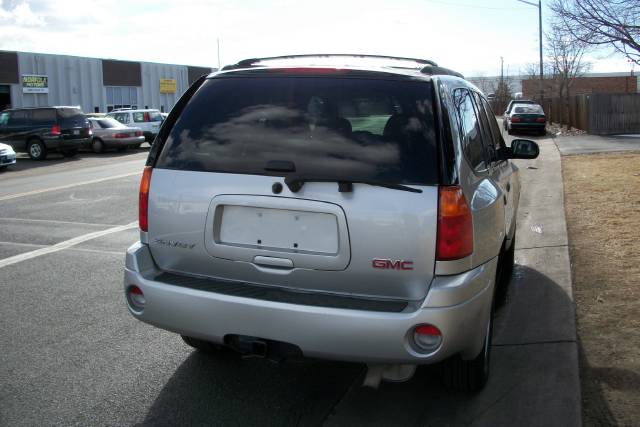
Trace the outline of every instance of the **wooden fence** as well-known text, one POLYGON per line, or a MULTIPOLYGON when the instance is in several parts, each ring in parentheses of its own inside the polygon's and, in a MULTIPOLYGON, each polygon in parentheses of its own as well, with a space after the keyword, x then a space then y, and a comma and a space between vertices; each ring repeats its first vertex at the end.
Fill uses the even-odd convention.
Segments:
POLYGON ((640 94, 591 94, 570 97, 568 102, 559 98, 548 99, 544 101, 543 106, 549 122, 560 123, 584 130, 591 134, 602 135, 640 133, 640 94))

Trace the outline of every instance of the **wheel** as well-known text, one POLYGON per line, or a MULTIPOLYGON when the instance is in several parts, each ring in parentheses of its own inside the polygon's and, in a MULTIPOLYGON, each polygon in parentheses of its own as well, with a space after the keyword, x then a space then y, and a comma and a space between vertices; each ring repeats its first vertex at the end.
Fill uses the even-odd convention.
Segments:
POLYGON ((62 150, 61 153, 63 156, 68 158, 76 155, 78 151, 77 149, 69 149, 65 150, 62 150))
POLYGON ((464 360, 458 355, 445 360, 442 365, 442 377, 444 385, 448 388, 452 390, 464 392, 478 392, 485 386, 489 377, 490 367, 490 361, 491 343, 493 324, 493 307, 492 305, 486 328, 485 337, 482 350, 473 360, 464 360))
POLYGON ((222 359, 240 359, 240 354, 232 350, 227 347, 206 341, 184 335, 181 335, 181 337, 186 344, 205 354, 212 355, 222 359))
POLYGON ((91 148, 94 153, 101 153, 103 152, 105 147, 104 143, 101 139, 97 138, 94 138, 91 143, 91 148))
POLYGON ((499 255, 496 275, 495 292, 495 303, 497 307, 501 307, 505 303, 509 285, 512 277, 515 259, 515 247, 516 237, 515 231, 509 248, 504 248, 499 255))
POLYGON ((27 151, 31 159, 36 160, 44 160, 47 156, 47 150, 45 146, 41 141, 36 139, 33 139, 27 142, 27 151))

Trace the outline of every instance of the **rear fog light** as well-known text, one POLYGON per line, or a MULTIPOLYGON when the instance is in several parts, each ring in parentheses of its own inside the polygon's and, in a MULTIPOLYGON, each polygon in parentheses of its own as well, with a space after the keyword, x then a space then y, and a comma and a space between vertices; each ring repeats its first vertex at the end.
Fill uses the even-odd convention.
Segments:
POLYGON ((130 285, 127 290, 127 298, 129 303, 134 310, 138 311, 142 311, 146 303, 146 300, 142 291, 138 286, 134 285, 130 285))
POLYGON ((442 342, 442 333, 438 328, 432 325, 420 325, 414 328, 413 339, 418 350, 428 353, 435 351, 439 347, 442 342))

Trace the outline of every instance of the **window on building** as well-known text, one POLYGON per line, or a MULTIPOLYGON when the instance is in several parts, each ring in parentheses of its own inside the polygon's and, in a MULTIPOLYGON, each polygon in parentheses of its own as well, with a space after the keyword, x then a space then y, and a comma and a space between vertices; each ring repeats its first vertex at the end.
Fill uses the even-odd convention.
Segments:
POLYGON ((137 87, 125 87, 110 86, 106 87, 107 111, 109 112, 115 109, 124 108, 137 108, 137 87))

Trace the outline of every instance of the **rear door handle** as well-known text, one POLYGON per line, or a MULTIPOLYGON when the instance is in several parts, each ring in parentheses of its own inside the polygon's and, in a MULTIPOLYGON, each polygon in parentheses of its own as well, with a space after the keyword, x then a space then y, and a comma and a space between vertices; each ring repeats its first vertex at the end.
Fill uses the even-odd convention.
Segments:
POLYGON ((294 267, 293 261, 291 259, 274 257, 256 256, 253 261, 255 265, 256 264, 263 266, 281 268, 288 268, 290 269, 294 267))

